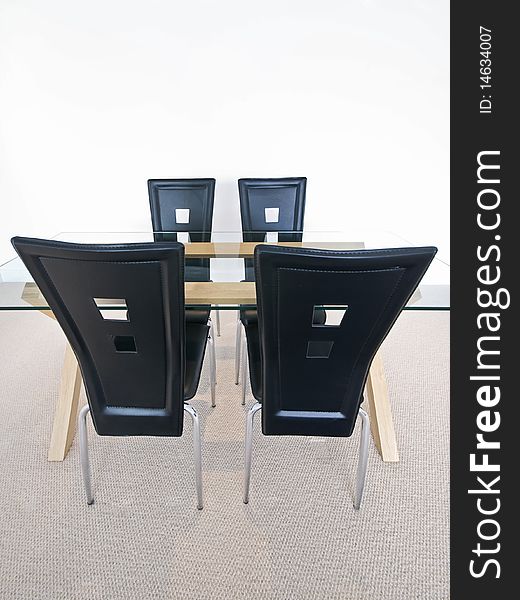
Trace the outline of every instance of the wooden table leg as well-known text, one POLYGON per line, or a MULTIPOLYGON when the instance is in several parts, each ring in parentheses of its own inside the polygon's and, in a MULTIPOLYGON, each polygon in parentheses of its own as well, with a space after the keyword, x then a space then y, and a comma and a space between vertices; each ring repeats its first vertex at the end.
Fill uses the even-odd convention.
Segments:
POLYGON ((80 369, 73 351, 68 343, 66 345, 64 363, 62 371, 58 400, 56 406, 48 456, 48 461, 63 461, 67 454, 74 438, 77 416, 78 402, 82 380, 80 369))
POLYGON ((398 462, 399 460, 396 437, 390 405, 386 380, 384 373, 382 360, 379 351, 375 357, 372 363, 369 375, 367 379, 366 389, 369 407, 371 429, 375 444, 384 462, 398 462))

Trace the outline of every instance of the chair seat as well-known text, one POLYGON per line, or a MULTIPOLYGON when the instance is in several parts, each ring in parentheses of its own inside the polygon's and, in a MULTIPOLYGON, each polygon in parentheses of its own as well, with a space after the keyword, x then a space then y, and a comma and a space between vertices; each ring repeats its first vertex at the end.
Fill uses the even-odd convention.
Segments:
POLYGON ((256 309, 240 309, 240 319, 242 323, 245 327, 251 324, 258 324, 258 313, 256 309))
MULTIPOLYGON (((258 313, 256 309, 245 309, 240 311, 240 319, 243 325, 246 326, 250 324, 258 323, 258 313)), ((316 310, 313 321, 314 325, 321 325, 325 324, 326 320, 326 312, 324 309, 316 310)))
POLYGON ((195 396, 200 378, 209 329, 207 322, 202 324, 186 321, 186 340, 185 373, 184 399, 189 400, 195 396))
POLYGON ((190 260, 198 260, 196 259, 188 259, 186 262, 184 275, 185 281, 190 282, 205 282, 209 281, 209 273, 210 275, 209 267, 204 265, 197 265, 189 264, 190 260))
POLYGON ((185 312, 186 323, 192 323, 197 324, 206 325, 209 319, 210 315, 210 309, 206 310, 198 308, 196 309, 187 308, 185 312))
POLYGON ((244 324, 247 340, 247 346, 249 365, 249 370, 252 393, 256 400, 260 402, 262 401, 262 388, 261 365, 261 356, 259 335, 257 311, 251 310, 240 311, 246 313, 254 313, 256 316, 256 321, 252 320, 244 324))

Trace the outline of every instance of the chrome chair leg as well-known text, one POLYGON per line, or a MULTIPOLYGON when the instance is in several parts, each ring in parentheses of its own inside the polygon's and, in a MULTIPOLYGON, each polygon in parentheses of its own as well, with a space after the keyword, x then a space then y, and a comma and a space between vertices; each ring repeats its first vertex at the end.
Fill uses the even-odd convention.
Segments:
POLYGON ((356 486, 354 500, 354 508, 359 510, 363 494, 368 460, 369 430, 370 430, 368 414, 361 408, 359 410, 359 415, 361 418, 361 433, 359 453, 358 464, 356 479, 356 486))
POLYGON ((220 317, 220 311, 218 310, 215 311, 216 317, 216 327, 217 335, 219 338, 221 334, 220 317))
POLYGON ((249 493, 251 472, 252 452, 253 422, 254 416, 262 407, 261 403, 256 402, 247 413, 246 418, 245 452, 245 469, 244 490, 243 501, 246 505, 249 501, 249 493))
POLYGON ((241 404, 245 406, 246 392, 247 382, 249 373, 248 372, 248 365, 247 344, 247 340, 244 332, 242 336, 241 351, 241 366, 242 374, 241 395, 242 397, 241 404))
POLYGON ((82 474, 87 500, 87 504, 91 505, 94 501, 92 490, 90 469, 88 449, 88 441, 86 417, 90 410, 89 406, 85 405, 80 411, 78 417, 79 444, 80 450, 80 459, 82 474))
POLYGON ((210 330, 210 334, 208 337, 209 350, 210 368, 210 388, 212 407, 216 407, 216 392, 215 388, 216 384, 216 367, 215 346, 213 334, 213 329, 212 324, 210 330))
POLYGON ((195 470, 195 474, 197 497, 197 508, 202 511, 203 507, 202 471, 201 446, 200 421, 196 410, 189 404, 185 403, 184 406, 184 410, 191 415, 193 426, 193 440, 194 450, 195 470))
POLYGON ((242 333, 242 324, 240 320, 240 312, 238 315, 236 326, 235 354, 235 383, 237 386, 239 382, 240 366, 241 341, 242 333))

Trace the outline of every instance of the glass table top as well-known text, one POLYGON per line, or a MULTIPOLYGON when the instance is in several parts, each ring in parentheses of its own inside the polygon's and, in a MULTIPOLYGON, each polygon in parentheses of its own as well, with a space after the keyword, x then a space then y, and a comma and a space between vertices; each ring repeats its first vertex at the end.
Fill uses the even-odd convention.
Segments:
MULTIPOLYGON (((210 262, 210 282, 186 282, 186 306, 194 308, 209 305, 218 306, 219 310, 236 310, 237 306, 254 307, 256 303, 254 283, 244 281, 244 258, 252 258, 255 246, 259 243, 275 244, 286 246, 325 249, 348 250, 408 247, 413 245, 397 235, 386 231, 354 230, 348 231, 300 231, 244 232, 240 231, 180 232, 61 232, 50 239, 79 244, 107 244, 138 243, 160 241, 178 241, 184 243, 186 259, 208 258, 210 262)), ((0 310, 46 310, 48 306, 23 263, 13 250, 13 258, 0 266, 0 310)), ((449 282, 450 276, 450 265, 436 257, 404 310, 449 310, 450 302, 449 282)), ((107 310, 121 310, 123 306, 107 305, 107 310)), ((337 307, 327 307, 332 310, 337 307)))

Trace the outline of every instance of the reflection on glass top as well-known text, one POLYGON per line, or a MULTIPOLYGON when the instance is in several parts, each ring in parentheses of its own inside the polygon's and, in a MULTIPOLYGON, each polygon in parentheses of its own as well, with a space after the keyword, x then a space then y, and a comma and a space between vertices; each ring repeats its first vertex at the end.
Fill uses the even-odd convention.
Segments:
MULTIPOLYGON (((136 243, 177 240, 185 245, 186 258, 210 258, 210 278, 213 283, 187 283, 186 294, 186 305, 192 307, 204 305, 201 298, 205 298, 211 285, 211 296, 222 300, 209 303, 217 304, 221 310, 234 309, 239 305, 254 306, 254 284, 236 284, 244 280, 244 258, 251 257, 257 243, 277 244, 286 246, 346 250, 408 247, 412 245, 399 236, 388 232, 365 230, 335 231, 314 231, 246 232, 237 230, 197 233, 155 232, 61 232, 50 239, 80 244, 109 244, 136 243), (231 291, 239 292, 235 301, 224 301, 228 297, 235 298, 231 291)), ((13 258, 0 266, 0 310, 45 309, 47 305, 22 262, 13 251, 13 258)), ((449 309, 449 264, 435 258, 406 308, 412 310, 438 310, 449 309)), ((107 309, 118 310, 119 306, 111 306, 107 309)))

